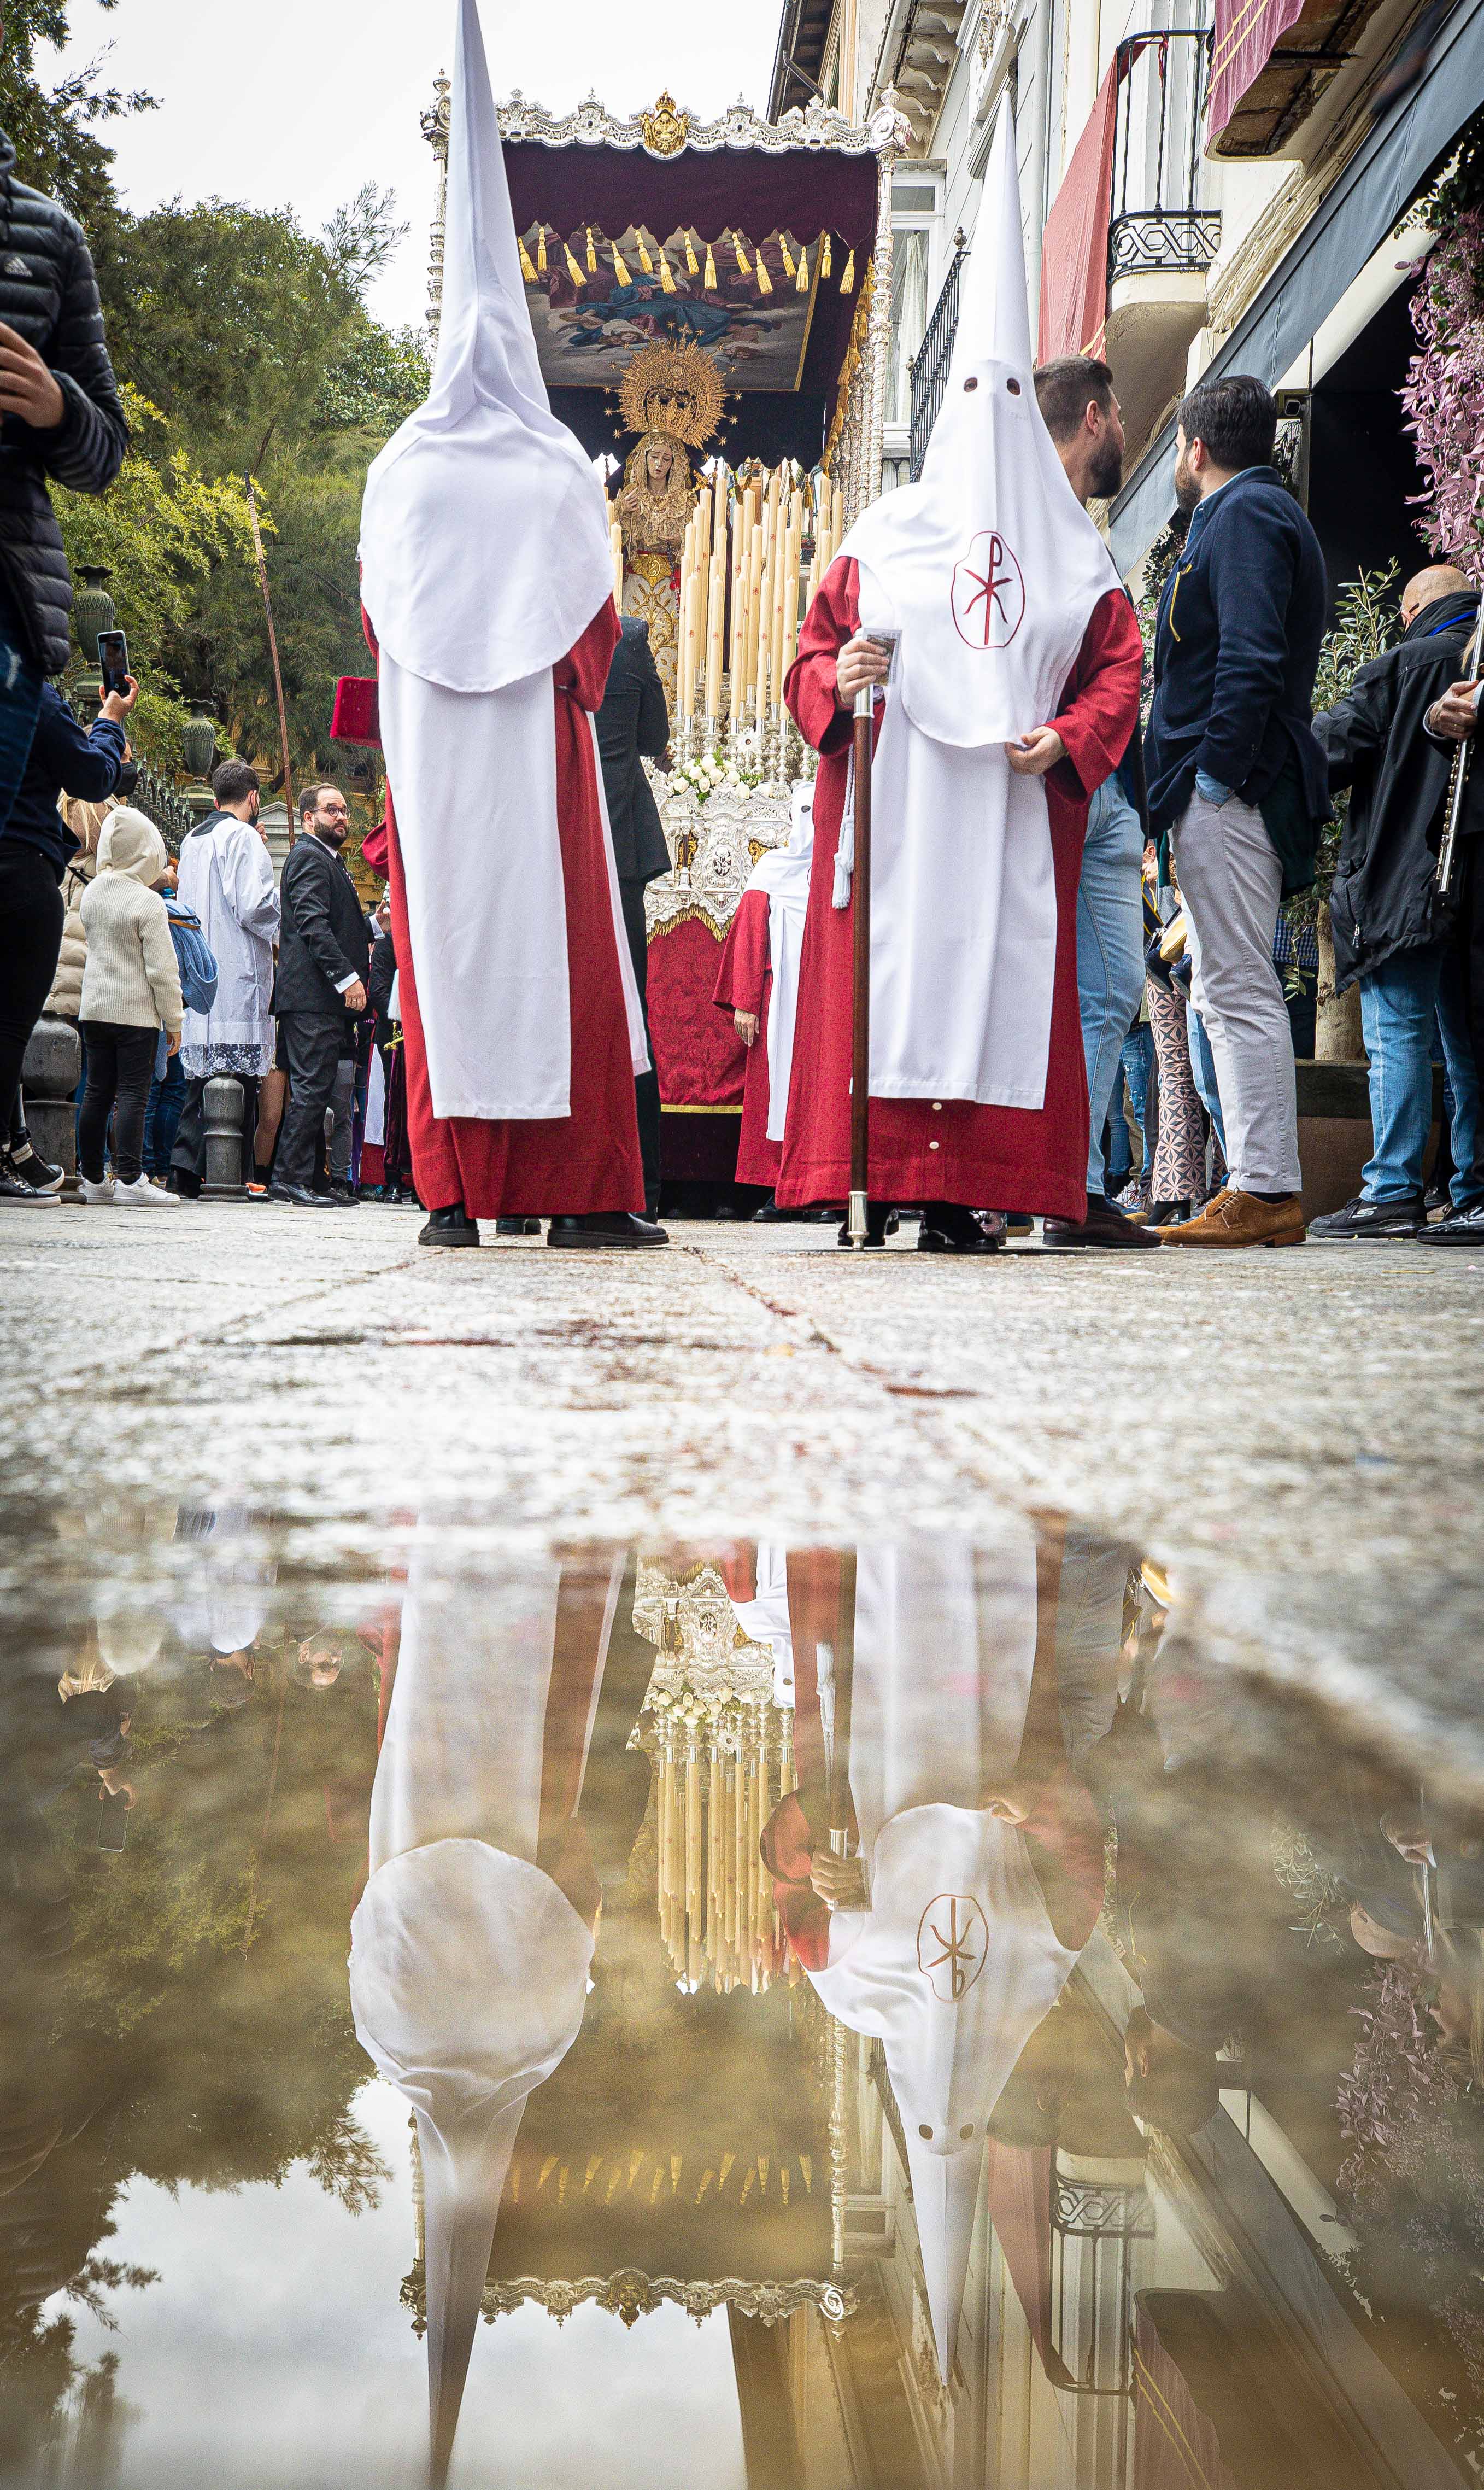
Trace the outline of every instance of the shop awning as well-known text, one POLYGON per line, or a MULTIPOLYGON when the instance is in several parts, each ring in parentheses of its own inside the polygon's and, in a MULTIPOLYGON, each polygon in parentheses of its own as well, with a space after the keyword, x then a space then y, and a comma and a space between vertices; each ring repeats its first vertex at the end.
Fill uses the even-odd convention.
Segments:
MULTIPOLYGON (((1484 9, 1464 1, 1439 32, 1427 69, 1416 84, 1383 110, 1301 233, 1212 362, 1206 376, 1250 372, 1273 387, 1293 364, 1321 324, 1447 157, 1465 125, 1484 100, 1484 9)), ((1112 507, 1111 536, 1114 558, 1125 574, 1137 563, 1175 508, 1173 482, 1175 426, 1172 420, 1161 432, 1112 507)))

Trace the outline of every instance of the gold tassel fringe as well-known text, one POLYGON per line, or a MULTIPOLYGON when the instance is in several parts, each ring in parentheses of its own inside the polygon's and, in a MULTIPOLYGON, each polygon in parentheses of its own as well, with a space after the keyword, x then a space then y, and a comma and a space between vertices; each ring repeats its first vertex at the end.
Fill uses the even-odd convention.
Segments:
POLYGON ((733 242, 737 265, 740 273, 745 276, 751 275, 751 268, 740 237, 734 234, 733 242))
POLYGON ((653 275, 653 263, 641 231, 636 236, 638 255, 642 273, 646 275, 653 275))
POLYGON ((755 261, 759 294, 765 296, 770 296, 773 292, 773 284, 759 250, 755 261))
POLYGON ((547 245, 547 232, 544 225, 539 229, 538 236, 537 266, 540 274, 546 275, 548 267, 547 245))
POLYGON ((791 281, 795 276, 795 266, 786 238, 780 236, 780 247, 785 273, 791 281))
POLYGON ((659 260, 659 273, 662 291, 667 294, 673 294, 676 289, 668 259, 662 249, 659 260))
POLYGON ((569 246, 563 245, 568 275, 575 287, 580 288, 585 286, 585 276, 569 246))
POLYGON ((688 273, 694 276, 699 273, 699 263, 693 240, 688 234, 685 245, 688 273))
POLYGON ((841 294, 848 294, 853 288, 855 276, 854 251, 852 246, 848 253, 846 267, 841 282, 841 294))
POLYGON ((586 265, 588 273, 595 273, 597 268, 597 258, 592 229, 586 228, 586 265))
POLYGON ((717 291, 717 276, 712 246, 708 241, 705 251, 705 265, 703 282, 704 290, 717 291))
POLYGON ((808 291, 810 279, 806 249, 801 248, 798 264, 796 283, 796 290, 802 294, 808 291))
POLYGON ((819 263, 819 275, 822 280, 828 280, 832 275, 831 235, 827 232, 823 235, 819 263))
POLYGON ((536 283, 536 270, 531 260, 524 239, 518 237, 518 250, 523 279, 528 285, 536 283))
POLYGON ((632 282, 629 271, 616 246, 610 244, 615 277, 620 284, 627 286, 632 282))

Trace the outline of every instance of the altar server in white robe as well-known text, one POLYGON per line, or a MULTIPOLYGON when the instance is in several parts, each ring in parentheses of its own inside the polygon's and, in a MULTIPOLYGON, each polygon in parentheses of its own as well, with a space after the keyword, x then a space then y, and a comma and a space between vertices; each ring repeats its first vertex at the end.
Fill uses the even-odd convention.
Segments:
POLYGON ((1067 1781, 1054 1697, 1055 1557, 1040 1553, 1030 1524, 1011 1521, 985 1546, 930 1538, 859 1550, 852 1602, 815 1560, 790 1559, 801 1781, 776 1810, 762 1842, 790 1941, 822 2003, 850 2029, 881 2041, 905 2140, 933 2340, 945 2383, 952 2373, 983 2177, 987 2121, 1028 2038, 1056 2002, 1095 1924, 1101 1896, 1101 1846, 1095 1810, 1067 1781), (834 1734, 833 1772, 848 1776, 856 1853, 848 1861, 830 1857, 824 1836, 823 1746, 809 1735, 806 1713, 834 1734))
POLYGON ((357 2037, 375 2065, 414 2107, 423 2179, 431 2466, 435 2483, 445 2478, 509 2161, 527 2099, 565 2057, 581 2028, 601 1895, 576 1815, 622 1570, 604 1560, 591 1568, 530 1564, 441 1580, 430 1559, 415 1558, 409 1574, 396 1675, 371 1799, 370 1876, 353 1919, 349 1983, 357 2037))

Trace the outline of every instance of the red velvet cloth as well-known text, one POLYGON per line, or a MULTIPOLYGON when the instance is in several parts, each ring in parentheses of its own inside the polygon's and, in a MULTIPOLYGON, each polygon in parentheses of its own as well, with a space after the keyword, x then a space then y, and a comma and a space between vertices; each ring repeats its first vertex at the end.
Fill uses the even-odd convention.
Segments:
POLYGON ((713 1006, 722 945, 703 921, 691 916, 653 937, 648 945, 648 1017, 662 1101, 666 1106, 732 1106, 743 1100, 745 1051, 734 1029, 724 1022, 713 1006))
POLYGON ((342 678, 337 680, 330 730, 332 738, 350 743, 380 747, 381 741, 378 703, 378 685, 375 679, 342 678))
MULTIPOLYGON (((1112 590, 1095 610, 1054 725, 1069 754, 1044 779, 1059 916, 1044 1106, 1034 1111, 946 1100, 871 1099, 869 1188, 872 1198, 890 1202, 953 1202, 966 1206, 1081 1219, 1085 1214, 1088 1101, 1076 977, 1076 898, 1088 797, 1122 759, 1137 719, 1142 649, 1136 618, 1122 591, 1112 590)), ((813 808, 814 840, 779 1202, 785 1208, 841 1200, 849 1189, 853 906, 836 912, 832 892, 851 738, 851 720, 835 700, 836 659, 859 622, 856 564, 838 560, 810 608, 785 697, 807 740, 821 753, 813 808)))
POLYGON ((772 987, 769 942, 769 900, 765 891, 745 890, 724 944, 713 1001, 729 1019, 738 1010, 754 1013, 760 1023, 753 1044, 746 1052, 743 1110, 736 1160, 736 1181, 772 1188, 782 1166, 782 1144, 767 1138, 770 1091, 767 1051, 767 1031, 772 987))
POLYGON ((380 878, 385 879, 387 874, 388 839, 387 825, 385 817, 365 836, 361 845, 361 855, 369 870, 380 878))
POLYGON ((389 871, 414 1172, 418 1197, 430 1210, 462 1202, 471 1216, 580 1214, 602 1210, 644 1211, 644 1194, 637 1127, 634 1082, 598 793, 595 754, 585 713, 600 707, 618 628, 610 599, 569 654, 554 668, 558 826, 565 885, 571 1022, 570 1113, 566 1117, 534 1120, 439 1118, 432 1107, 392 792, 388 785, 389 871))

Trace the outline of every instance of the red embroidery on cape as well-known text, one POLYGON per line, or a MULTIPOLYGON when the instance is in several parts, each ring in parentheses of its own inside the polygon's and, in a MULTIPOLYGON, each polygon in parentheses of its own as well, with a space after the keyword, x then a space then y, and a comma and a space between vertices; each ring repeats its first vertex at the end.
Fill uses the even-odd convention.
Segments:
POLYGON ((965 557, 956 564, 953 575, 951 595, 954 623, 965 645, 977 651, 1004 648, 1014 637, 1024 618, 1026 596, 1024 580, 1017 558, 999 532, 984 531, 972 537, 965 557))
POLYGON ((919 1967, 928 1980, 935 1997, 945 2003, 957 2003, 982 1973, 987 1951, 987 1926, 983 1909, 971 1896, 958 1894, 938 1896, 927 1906, 919 1925, 917 1946, 919 1967))

